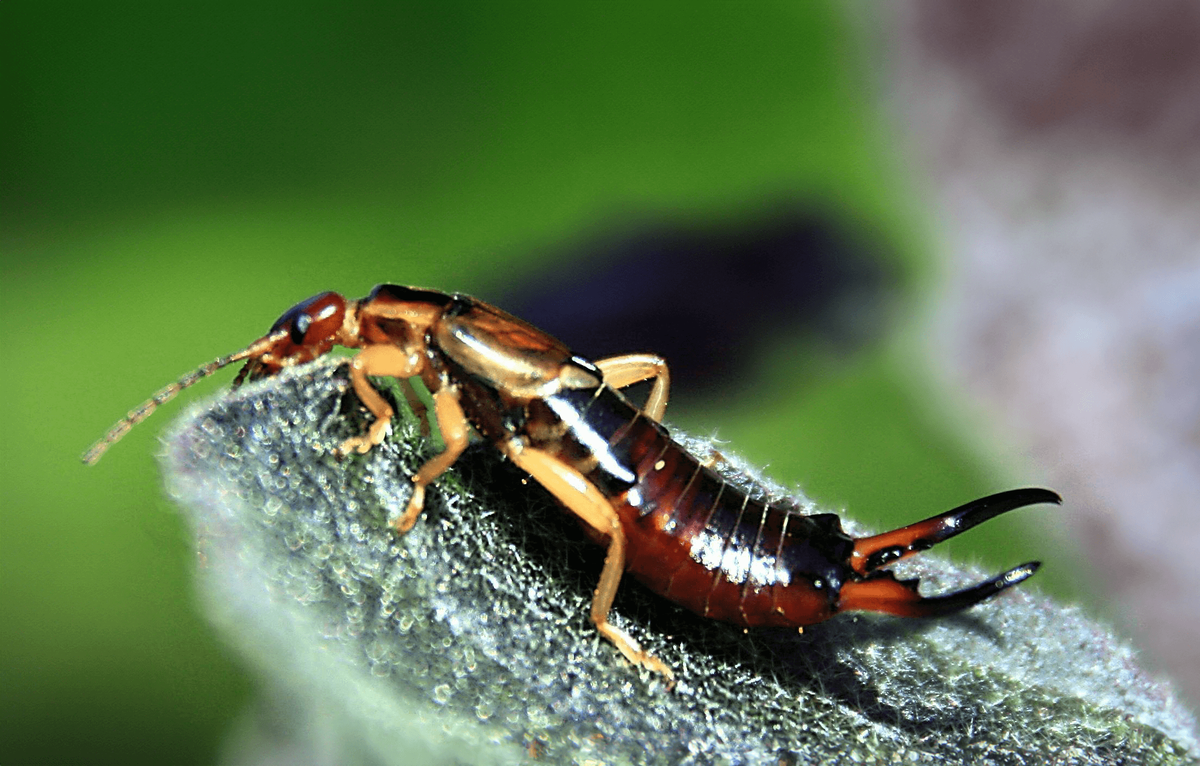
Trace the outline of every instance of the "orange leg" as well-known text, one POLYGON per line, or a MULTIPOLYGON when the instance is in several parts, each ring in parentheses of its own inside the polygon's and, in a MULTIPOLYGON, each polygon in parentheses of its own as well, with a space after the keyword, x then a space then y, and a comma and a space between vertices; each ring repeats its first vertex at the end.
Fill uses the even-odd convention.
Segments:
POLYGON ((599 633, 616 646, 629 661, 663 675, 671 685, 674 681, 674 674, 668 666, 656 657, 640 648, 637 642, 625 632, 610 624, 607 618, 624 570, 626 540, 619 519, 608 501, 597 488, 576 471, 542 451, 511 443, 506 453, 516 465, 526 471, 571 511, 592 528, 610 539, 604 565, 593 599, 590 616, 599 633))
MULTIPOLYGON (((379 344, 362 349, 350 362, 351 380, 357 395, 376 418, 365 435, 349 438, 336 451, 343 455, 353 451, 364 453, 381 443, 390 429, 394 410, 370 383, 367 375, 399 377, 407 400, 428 429, 428 422, 424 419, 425 409, 408 379, 419 373, 424 363, 423 357, 396 346, 379 344)), ((424 463, 413 478, 414 490, 406 509, 393 524, 399 533, 405 533, 414 525, 423 508, 426 487, 456 461, 468 444, 469 425, 458 401, 456 392, 451 389, 442 389, 434 393, 435 414, 445 443, 444 450, 424 463)))
POLYGON ((410 378, 402 378, 399 382, 400 387, 411 410, 419 422, 422 436, 429 437, 431 434, 429 423, 427 417, 427 409, 424 403, 419 397, 412 383, 410 378))
POLYGON ((418 373, 424 362, 421 357, 406 352, 398 346, 380 344, 366 347, 350 360, 350 375, 352 384, 358 397, 376 418, 365 435, 349 438, 336 450, 341 456, 351 452, 366 453, 373 447, 381 443, 390 430, 394 409, 367 380, 368 375, 408 378, 418 373))
POLYGON ((403 534, 411 529, 423 509, 426 486, 439 476, 457 460, 469 442, 469 426, 458 400, 457 392, 447 387, 434 393, 435 412, 445 445, 444 450, 424 463, 413 478, 413 493, 404 513, 392 523, 398 533, 403 534))
POLYGON ((603 372, 605 383, 615 388, 622 388, 653 378, 652 390, 642 411, 655 422, 660 422, 667 405, 669 393, 669 372, 665 360, 654 354, 630 354, 606 358, 593 363, 603 372))

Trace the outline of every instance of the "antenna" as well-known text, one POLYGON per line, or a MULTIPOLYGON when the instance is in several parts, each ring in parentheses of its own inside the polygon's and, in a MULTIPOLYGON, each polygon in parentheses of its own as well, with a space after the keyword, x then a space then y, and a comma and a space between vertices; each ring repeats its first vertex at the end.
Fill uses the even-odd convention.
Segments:
POLYGON ((136 425, 146 419, 162 404, 174 398, 177 394, 220 369, 233 363, 249 357, 261 357, 273 344, 289 336, 287 330, 282 330, 273 334, 262 337, 249 346, 230 355, 220 357, 188 373, 159 391, 150 398, 129 412, 126 417, 115 424, 81 456, 84 463, 92 465, 98 461, 111 445, 117 442, 136 425))

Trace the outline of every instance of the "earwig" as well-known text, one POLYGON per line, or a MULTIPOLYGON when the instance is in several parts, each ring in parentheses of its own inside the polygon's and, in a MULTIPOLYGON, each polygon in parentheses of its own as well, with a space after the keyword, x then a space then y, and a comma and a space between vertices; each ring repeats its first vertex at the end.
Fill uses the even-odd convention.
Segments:
POLYGON ((467 446, 472 429, 549 491, 607 551, 589 614, 598 632, 615 645, 628 660, 673 680, 672 669, 607 620, 620 579, 626 571, 658 594, 702 616, 746 627, 812 625, 847 610, 866 610, 907 617, 936 617, 969 608, 1029 578, 1041 564, 1028 562, 971 587, 938 596, 920 596, 916 579, 899 580, 885 568, 1010 510, 1039 503, 1061 503, 1051 490, 1030 488, 1001 492, 890 532, 857 538, 847 535, 835 513, 803 514, 793 507, 756 498, 728 482, 673 440, 661 422, 668 401, 669 373, 665 360, 651 354, 629 354, 591 362, 573 355, 560 341, 499 309, 464 295, 382 284, 361 300, 348 301, 334 292, 321 293, 287 310, 264 336, 234 354, 218 358, 163 389, 116 424, 82 456, 90 464, 154 409, 197 381, 234 362, 247 360, 233 384, 261 379, 323 355, 337 345, 360 350, 349 361, 351 386, 375 419, 366 432, 342 442, 337 454, 366 453, 385 439, 395 411, 368 380, 368 375, 399 378, 409 402, 421 416, 425 410, 408 381, 418 377, 430 391, 445 448, 418 468, 409 504, 392 524, 400 535, 412 528, 423 510, 426 487, 452 465, 467 446), (645 381, 652 383, 647 402, 639 409, 620 390, 645 381))

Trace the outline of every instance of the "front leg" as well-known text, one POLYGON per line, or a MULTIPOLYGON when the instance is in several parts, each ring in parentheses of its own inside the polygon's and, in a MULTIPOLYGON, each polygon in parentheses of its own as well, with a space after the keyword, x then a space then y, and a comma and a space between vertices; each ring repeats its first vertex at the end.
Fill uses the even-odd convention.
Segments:
POLYGON ((419 373, 424 360, 418 355, 407 352, 399 346, 380 344, 366 347, 353 357, 349 363, 351 383, 359 399, 376 418, 365 434, 347 439, 335 450, 339 456, 352 452, 365 453, 382 442, 390 430, 394 410, 391 406, 368 381, 367 376, 388 376, 403 379, 409 378, 419 373))

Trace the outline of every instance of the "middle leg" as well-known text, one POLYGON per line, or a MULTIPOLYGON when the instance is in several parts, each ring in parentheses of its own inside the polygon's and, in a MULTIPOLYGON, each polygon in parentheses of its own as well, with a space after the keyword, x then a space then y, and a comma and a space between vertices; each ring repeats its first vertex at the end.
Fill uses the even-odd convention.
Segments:
POLYGON ((436 416, 445 446, 444 450, 424 463, 413 478, 413 493, 404 512, 393 524, 398 533, 403 534, 412 528, 423 509, 426 486, 438 477, 457 460, 469 443, 469 425, 458 399, 457 392, 450 387, 443 387, 433 394, 436 416))

